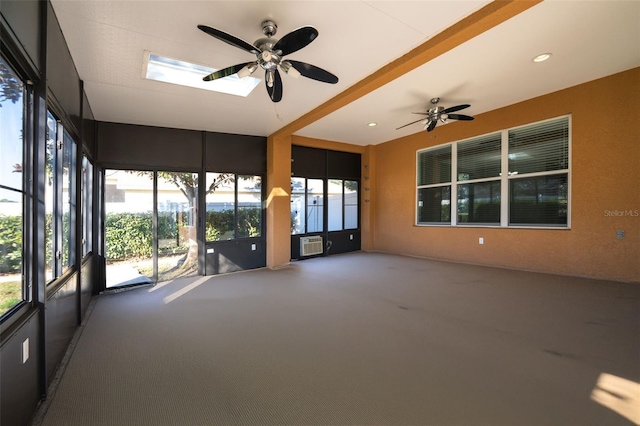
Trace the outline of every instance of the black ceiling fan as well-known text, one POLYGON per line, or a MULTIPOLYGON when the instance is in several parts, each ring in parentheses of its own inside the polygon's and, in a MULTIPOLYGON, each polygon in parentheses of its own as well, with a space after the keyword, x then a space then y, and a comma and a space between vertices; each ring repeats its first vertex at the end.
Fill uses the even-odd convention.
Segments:
POLYGON ((259 67, 265 70, 265 81, 268 94, 273 102, 279 102, 282 98, 282 82, 278 68, 287 74, 296 78, 300 75, 322 82, 333 84, 338 83, 338 77, 323 69, 307 63, 283 58, 285 56, 300 50, 312 42, 318 35, 318 31, 310 26, 304 26, 289 33, 279 40, 272 38, 277 32, 277 24, 270 20, 264 20, 262 24, 262 32, 266 37, 256 40, 253 45, 223 31, 203 25, 197 25, 200 30, 224 42, 256 55, 255 61, 234 65, 215 72, 203 78, 204 81, 209 81, 235 74, 242 78, 251 74, 259 67))
POLYGON ((470 121, 474 119, 474 117, 461 114, 452 114, 455 112, 470 107, 470 104, 463 104, 447 108, 440 106, 436 106, 440 99, 441 98, 432 98, 431 102, 434 106, 430 108, 425 112, 413 112, 413 114, 426 115, 427 117, 420 119, 397 128, 397 130, 416 123, 421 122, 424 124, 424 128, 429 132, 433 130, 439 121, 443 123, 450 119, 455 120, 470 121))

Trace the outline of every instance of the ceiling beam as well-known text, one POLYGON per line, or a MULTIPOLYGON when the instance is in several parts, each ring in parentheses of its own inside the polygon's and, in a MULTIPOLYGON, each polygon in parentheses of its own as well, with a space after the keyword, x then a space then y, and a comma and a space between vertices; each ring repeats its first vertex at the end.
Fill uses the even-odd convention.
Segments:
POLYGON ((381 68, 365 78, 329 100, 275 132, 272 136, 288 136, 371 92, 439 56, 528 9, 542 2, 542 0, 495 0, 430 39, 408 53, 381 68))

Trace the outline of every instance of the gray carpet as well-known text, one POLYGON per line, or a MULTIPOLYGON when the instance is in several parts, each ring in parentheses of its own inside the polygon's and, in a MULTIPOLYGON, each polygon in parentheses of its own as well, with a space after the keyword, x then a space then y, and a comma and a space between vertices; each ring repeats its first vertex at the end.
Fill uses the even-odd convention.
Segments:
MULTIPOLYGON (((375 253, 355 253, 297 262, 282 270, 259 270, 215 277, 193 277, 126 292, 99 296, 41 425, 375 425, 619 425, 634 423, 594 400, 593 393, 602 373, 640 383, 640 289, 637 285, 504 270, 375 253)), ((612 392, 623 407, 635 401, 612 392)))

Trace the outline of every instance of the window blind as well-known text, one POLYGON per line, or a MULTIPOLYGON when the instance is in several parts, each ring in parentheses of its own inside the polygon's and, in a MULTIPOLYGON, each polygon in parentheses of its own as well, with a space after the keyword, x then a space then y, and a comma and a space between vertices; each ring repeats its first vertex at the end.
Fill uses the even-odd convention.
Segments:
POLYGON ((458 169, 457 171, 458 181, 462 181, 479 179, 495 177, 499 177, 501 169, 501 134, 498 133, 484 136, 457 144, 457 159, 458 169))
POLYGON ((509 144, 508 162, 509 166, 509 175, 520 175, 526 173, 567 170, 569 166, 569 139, 568 116, 558 119, 535 124, 521 128, 509 130, 508 134, 509 144))
POLYGON ((443 147, 420 152, 418 154, 418 186, 451 182, 451 144, 443 147))

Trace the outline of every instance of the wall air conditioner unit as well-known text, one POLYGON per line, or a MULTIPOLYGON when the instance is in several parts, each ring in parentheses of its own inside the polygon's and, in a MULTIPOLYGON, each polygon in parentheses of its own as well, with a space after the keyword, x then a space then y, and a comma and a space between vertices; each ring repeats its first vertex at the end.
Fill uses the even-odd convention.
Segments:
POLYGON ((315 236, 311 237, 301 237, 300 242, 300 256, 307 256, 319 254, 323 254, 323 238, 320 236, 315 236))

